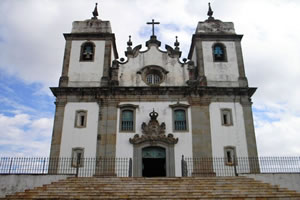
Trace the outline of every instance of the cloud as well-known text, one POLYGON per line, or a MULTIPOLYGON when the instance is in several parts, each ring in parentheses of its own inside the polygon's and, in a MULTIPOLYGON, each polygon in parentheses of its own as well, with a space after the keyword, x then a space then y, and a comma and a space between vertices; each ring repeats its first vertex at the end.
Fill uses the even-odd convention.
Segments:
POLYGON ((34 119, 32 115, 24 114, 17 114, 11 117, 0 114, 0 126, 2 127, 0 131, 0 157, 2 156, 6 157, 11 156, 18 156, 22 157, 35 156, 49 156, 51 132, 53 120, 50 118, 42 118, 34 119))
POLYGON ((300 150, 299 141, 300 143, 299 135, 299 131, 300 117, 294 116, 287 113, 282 113, 280 120, 272 121, 265 120, 265 118, 259 118, 259 124, 256 128, 256 134, 258 149, 260 156, 294 156, 300 154, 300 150))

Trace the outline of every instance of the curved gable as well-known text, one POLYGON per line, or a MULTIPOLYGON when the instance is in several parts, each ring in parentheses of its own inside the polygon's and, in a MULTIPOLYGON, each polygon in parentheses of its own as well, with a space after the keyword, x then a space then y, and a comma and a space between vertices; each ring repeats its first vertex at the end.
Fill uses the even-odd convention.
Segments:
POLYGON ((163 51, 159 49, 157 44, 148 44, 148 49, 145 51, 139 51, 140 47, 141 46, 137 46, 134 50, 129 53, 127 51, 127 56, 128 60, 124 63, 120 63, 119 68, 118 76, 119 80, 119 86, 184 86, 189 79, 188 64, 179 62, 180 52, 172 49, 172 47, 166 45, 167 51, 163 51), (150 84, 152 79, 150 74, 153 74, 153 84, 150 84))

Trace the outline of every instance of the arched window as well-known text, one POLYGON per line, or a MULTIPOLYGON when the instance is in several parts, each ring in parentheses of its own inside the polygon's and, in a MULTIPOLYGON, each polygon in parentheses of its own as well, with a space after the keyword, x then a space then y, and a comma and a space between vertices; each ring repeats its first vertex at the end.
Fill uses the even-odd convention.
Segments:
POLYGON ((186 114, 185 110, 181 109, 178 109, 174 110, 174 129, 178 131, 185 130, 187 130, 186 121, 186 114))
POLYGON ((95 47, 94 43, 90 42, 86 42, 81 45, 81 50, 80 61, 93 61, 94 59, 95 47))
POLYGON ((134 111, 130 110, 123 110, 122 113, 121 130, 124 131, 133 131, 134 129, 134 111))
POLYGON ((224 45, 220 43, 216 43, 218 44, 214 44, 213 47, 213 56, 214 62, 226 62, 227 58, 226 53, 226 49, 224 45))

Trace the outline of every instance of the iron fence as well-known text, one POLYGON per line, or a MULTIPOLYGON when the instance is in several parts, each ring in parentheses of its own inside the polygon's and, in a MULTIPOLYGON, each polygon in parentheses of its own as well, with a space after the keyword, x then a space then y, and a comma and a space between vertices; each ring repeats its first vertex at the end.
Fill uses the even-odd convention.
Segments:
MULTIPOLYGON (((132 158, 83 158, 79 159, 69 158, 28 158, 2 157, 0 160, 0 174, 50 174, 61 175, 92 176, 107 176, 128 177, 132 176, 132 158)), ((236 176, 240 174, 274 173, 300 173, 300 157, 239 157, 234 159, 218 158, 188 158, 182 156, 181 165, 182 176, 236 176)))
POLYGON ((237 176, 240 174, 247 174, 270 173, 300 173, 300 157, 238 157, 234 159, 222 158, 224 157, 216 158, 185 158, 182 156, 181 166, 182 168, 182 176, 237 176))
POLYGON ((88 176, 110 176, 127 177, 132 175, 132 162, 131 158, 83 158, 79 159, 67 158, 26 158, 6 157, 2 157, 0 160, 0 174, 42 174, 65 175, 88 176))

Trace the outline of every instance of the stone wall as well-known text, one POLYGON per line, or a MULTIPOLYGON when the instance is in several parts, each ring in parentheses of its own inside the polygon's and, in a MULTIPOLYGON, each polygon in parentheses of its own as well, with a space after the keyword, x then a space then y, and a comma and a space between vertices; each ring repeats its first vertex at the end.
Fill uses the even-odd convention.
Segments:
POLYGON ((31 189, 35 187, 41 186, 45 184, 48 184, 52 182, 64 179, 73 175, 0 175, 0 198, 6 196, 4 195, 12 194, 17 192, 21 192, 27 189, 31 189))
POLYGON ((287 188, 291 190, 296 190, 294 191, 300 192, 300 173, 290 173, 286 174, 282 173, 283 174, 277 173, 271 173, 269 174, 246 174, 242 175, 250 178, 254 178, 256 180, 263 181, 261 182, 269 183, 273 185, 277 185, 281 187, 287 188))

